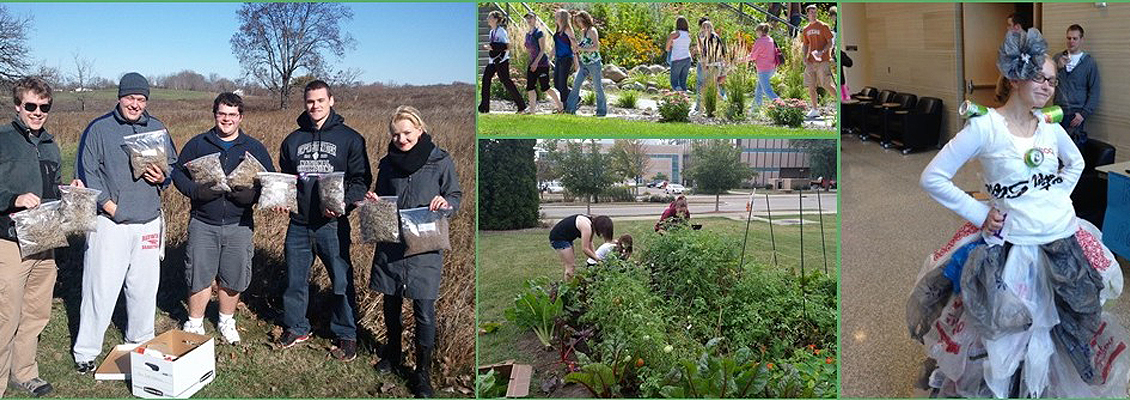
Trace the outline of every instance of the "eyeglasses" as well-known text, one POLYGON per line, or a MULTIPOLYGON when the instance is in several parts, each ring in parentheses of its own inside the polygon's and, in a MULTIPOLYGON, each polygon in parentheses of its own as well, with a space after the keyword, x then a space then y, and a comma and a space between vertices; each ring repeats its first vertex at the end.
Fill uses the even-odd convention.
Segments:
POLYGON ((28 112, 34 112, 38 109, 42 110, 42 112, 47 113, 49 112, 52 106, 52 103, 40 104, 28 102, 23 104, 23 108, 28 112))
POLYGON ((1058 77, 1048 77, 1040 75, 1031 79, 1031 81, 1037 84, 1042 84, 1046 82, 1047 83, 1054 87, 1058 85, 1058 77))
POLYGON ((237 113, 225 113, 217 112, 216 114, 215 112, 215 117, 219 119, 224 119, 226 118, 231 119, 235 119, 241 116, 241 114, 237 113))

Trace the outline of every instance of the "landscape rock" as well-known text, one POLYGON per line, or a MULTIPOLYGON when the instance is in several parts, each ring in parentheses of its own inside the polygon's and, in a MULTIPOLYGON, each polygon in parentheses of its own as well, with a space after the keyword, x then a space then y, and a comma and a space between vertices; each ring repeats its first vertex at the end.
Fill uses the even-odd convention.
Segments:
POLYGON ((621 68, 617 66, 609 64, 603 67, 602 74, 604 78, 610 79, 615 82, 620 82, 628 77, 628 73, 621 68))

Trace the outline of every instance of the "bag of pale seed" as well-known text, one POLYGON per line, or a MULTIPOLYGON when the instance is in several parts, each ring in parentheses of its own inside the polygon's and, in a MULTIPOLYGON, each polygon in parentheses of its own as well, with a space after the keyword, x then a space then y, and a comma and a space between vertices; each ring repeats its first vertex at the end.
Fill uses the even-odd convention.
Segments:
POLYGON ((344 172, 331 172, 333 173, 322 174, 318 176, 318 184, 321 203, 324 209, 340 215, 345 215, 345 207, 344 194, 345 190, 344 183, 344 172))
POLYGON ((293 212, 297 212, 297 176, 283 173, 263 172, 257 174, 261 187, 260 196, 258 204, 258 208, 272 208, 281 207, 286 208, 293 212))
POLYGON ((62 220, 63 229, 69 234, 84 233, 96 230, 97 222, 97 197, 102 191, 95 189, 71 186, 60 186, 61 200, 60 212, 62 220))
POLYGON ((231 188, 227 183, 227 177, 224 172, 221 160, 221 153, 218 152, 199 157, 191 161, 185 162, 184 167, 188 171, 194 182, 202 186, 210 187, 211 189, 219 191, 230 192, 231 188))
POLYGON ((125 146, 129 155, 134 179, 141 179, 149 165, 157 165, 163 172, 165 176, 169 176, 170 170, 167 151, 168 135, 167 130, 162 129, 153 131, 124 136, 125 146))
POLYGON ((67 246, 68 244, 66 231, 62 228, 62 219, 59 212, 62 201, 50 201, 33 208, 11 214, 11 218, 15 224, 16 234, 21 253, 24 258, 44 251, 67 246))

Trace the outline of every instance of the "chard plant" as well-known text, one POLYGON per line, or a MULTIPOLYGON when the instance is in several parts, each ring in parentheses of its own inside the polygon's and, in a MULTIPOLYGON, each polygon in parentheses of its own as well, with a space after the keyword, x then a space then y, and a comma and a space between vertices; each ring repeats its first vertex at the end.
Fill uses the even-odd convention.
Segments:
POLYGON ((536 281, 532 280, 527 282, 527 290, 515 296, 515 306, 504 311, 505 316, 509 321, 513 322, 523 329, 532 329, 544 347, 551 347, 551 341, 554 336, 554 329, 557 317, 563 313, 563 302, 561 297, 547 289, 543 281, 536 281))

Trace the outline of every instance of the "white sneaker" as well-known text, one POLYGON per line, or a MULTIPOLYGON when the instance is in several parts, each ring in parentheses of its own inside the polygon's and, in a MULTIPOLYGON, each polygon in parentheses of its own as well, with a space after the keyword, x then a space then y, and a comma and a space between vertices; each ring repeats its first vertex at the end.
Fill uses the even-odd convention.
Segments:
POLYGON ((229 344, 238 344, 241 340, 237 329, 235 320, 234 319, 229 322, 222 321, 218 323, 218 329, 224 340, 229 344))
POLYGON ((809 118, 815 118, 820 116, 820 112, 816 109, 814 108, 809 110, 809 112, 805 115, 809 118))
POLYGON ((190 320, 185 322, 182 328, 185 332, 202 335, 206 335, 205 329, 202 321, 198 323, 194 323, 190 320))

